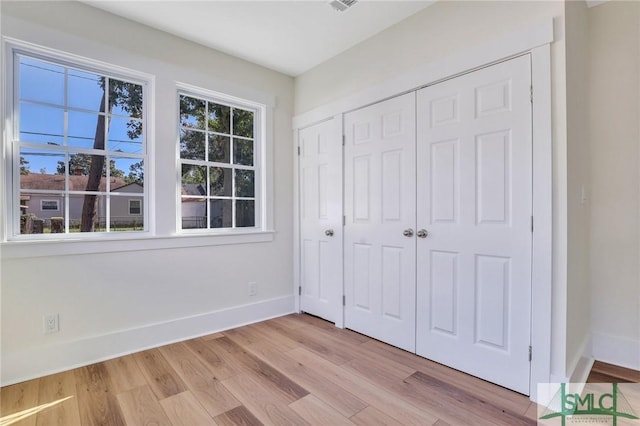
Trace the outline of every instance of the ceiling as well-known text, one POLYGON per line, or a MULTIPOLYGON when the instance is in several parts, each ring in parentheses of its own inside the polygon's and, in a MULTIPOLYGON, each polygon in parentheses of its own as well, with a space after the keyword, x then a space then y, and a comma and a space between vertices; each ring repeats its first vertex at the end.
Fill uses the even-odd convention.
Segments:
POLYGON ((337 12, 330 5, 330 0, 231 1, 225 0, 171 1, 142 0, 138 1, 80 0, 90 5, 255 63, 291 76, 297 76, 432 4, 436 0, 397 0, 393 1, 361 0, 344 12, 337 12))

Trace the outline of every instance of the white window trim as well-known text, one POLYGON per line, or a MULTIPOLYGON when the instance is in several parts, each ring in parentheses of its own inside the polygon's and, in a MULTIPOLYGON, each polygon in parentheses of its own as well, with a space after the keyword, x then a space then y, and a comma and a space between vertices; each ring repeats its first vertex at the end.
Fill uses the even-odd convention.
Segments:
MULTIPOLYGON (((235 85, 223 80, 216 81, 216 85, 227 93, 236 94, 259 103, 266 105, 263 123, 266 130, 264 134, 266 148, 261 160, 264 178, 261 189, 265 200, 262 221, 263 230, 239 229, 232 233, 189 235, 177 233, 175 225, 167 227, 165 222, 158 223, 154 213, 156 205, 156 181, 151 185, 143 207, 148 213, 148 233, 98 233, 87 235, 82 239, 60 238, 61 234, 49 235, 50 238, 35 240, 22 240, 10 239, 8 209, 0 207, 0 251, 3 259, 19 259, 66 255, 152 250, 260 243, 267 243, 274 240, 274 151, 273 147, 275 96, 243 86, 235 85)), ((129 76, 137 75, 149 82, 149 90, 145 94, 147 101, 147 139, 154 141, 157 127, 155 109, 156 87, 162 88, 164 84, 156 84, 156 76, 116 65, 114 61, 87 60, 84 56, 68 53, 76 50, 73 45, 66 44, 63 51, 28 42, 29 33, 25 30, 20 39, 3 35, 0 62, 1 93, 7 93, 7 84, 12 81, 13 70, 6 71, 7 64, 12 62, 12 49, 19 48, 42 54, 53 59, 57 58, 78 63, 85 61, 90 65, 118 70, 129 76)), ((4 206, 11 198, 12 172, 0 173, 0 199, 4 206)), ((147 143, 148 162, 145 166, 145 174, 156 176, 156 149, 153 143, 147 143)), ((1 155, 12 155, 6 143, 9 128, 3 127, 1 155)), ((209 79, 197 79, 199 86, 179 82, 180 87, 187 90, 210 84, 209 79)), ((0 102, 0 117, 6 118, 7 102, 0 102)), ((96 58, 106 58, 101 52, 96 51, 96 58)), ((0 99, 7 99, 3 94, 0 99)), ((225 95, 231 99, 235 96, 225 95)), ((176 158, 175 171, 178 164, 176 158)))
POLYGON ((178 197, 176 201, 176 231, 182 235, 223 235, 244 234, 248 232, 268 232, 272 228, 271 221, 271 206, 272 192, 270 188, 270 177, 267 173, 273 173, 267 166, 271 161, 267 162, 268 148, 267 142, 268 128, 268 106, 262 103, 240 98, 232 95, 205 89, 185 83, 176 83, 176 90, 177 108, 175 117, 180 117, 180 104, 179 99, 181 95, 204 99, 210 102, 254 110, 255 117, 254 140, 255 196, 255 204, 256 218, 254 227, 194 229, 182 229, 181 182, 181 167, 179 133, 180 124, 178 119, 176 129, 176 192, 178 197))
POLYGON ((19 194, 19 180, 13 178, 19 174, 19 152, 14 151, 13 141, 18 131, 14 117, 14 109, 17 104, 17 96, 14 92, 16 73, 15 56, 20 53, 33 58, 57 62, 61 65, 75 68, 79 67, 100 74, 104 74, 142 85, 144 102, 143 115, 143 130, 146 154, 145 163, 145 175, 154 177, 154 152, 153 148, 154 134, 154 101, 155 77, 152 75, 66 52, 3 36, 2 42, 4 54, 2 71, 3 75, 2 88, 5 100, 2 104, 4 121, 12 124, 4 129, 3 140, 3 152, 5 164, 12 167, 4 167, 6 172, 2 175, 4 192, 3 197, 6 206, 0 219, 2 223, 2 246, 25 241, 55 241, 59 242, 79 239, 89 241, 99 239, 106 240, 113 239, 149 237, 155 233, 155 218, 151 215, 149 206, 153 205, 155 190, 155 182, 148 182, 145 186, 143 196, 143 214, 145 227, 144 231, 129 232, 108 232, 53 234, 23 235, 19 234, 20 215, 15 206, 16 194, 19 194))

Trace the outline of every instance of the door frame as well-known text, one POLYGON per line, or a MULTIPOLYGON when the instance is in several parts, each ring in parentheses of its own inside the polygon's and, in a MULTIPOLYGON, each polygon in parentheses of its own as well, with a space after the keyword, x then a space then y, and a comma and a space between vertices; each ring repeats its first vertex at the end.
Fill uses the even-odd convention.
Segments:
MULTIPOLYGON (((342 121, 342 114, 371 104, 434 84, 440 81, 527 53, 531 55, 531 69, 533 105, 532 109, 533 177, 533 213, 535 225, 532 240, 532 287, 531 344, 533 348, 529 390, 530 400, 537 401, 537 383, 550 383, 551 375, 552 280, 553 247, 552 242, 552 194, 553 182, 551 104, 551 44, 554 40, 553 19, 545 19, 537 25, 515 31, 498 40, 452 56, 446 60, 430 64, 375 85, 355 94, 293 117, 294 141, 294 170, 298 171, 297 150, 297 130, 332 117, 342 121)), ((299 188, 296 175, 294 181, 294 279, 295 309, 299 312, 298 286, 300 282, 299 217, 299 188)), ((335 326, 344 327, 343 320, 335 326)))

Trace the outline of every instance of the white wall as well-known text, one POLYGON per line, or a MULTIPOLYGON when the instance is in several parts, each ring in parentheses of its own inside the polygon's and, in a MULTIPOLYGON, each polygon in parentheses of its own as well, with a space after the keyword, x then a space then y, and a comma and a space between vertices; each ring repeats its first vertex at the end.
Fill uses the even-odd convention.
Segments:
POLYGON ((398 75, 428 64, 446 61, 448 57, 471 52, 474 47, 485 45, 515 31, 527 29, 541 21, 554 18, 554 42, 551 46, 553 161, 553 296, 551 372, 554 378, 564 379, 567 374, 567 210, 567 147, 566 88, 564 22, 565 6, 562 1, 520 1, 516 2, 490 1, 444 1, 439 2, 296 78, 295 83, 295 113, 301 114, 356 93, 398 75))
MULTIPOLYGON (((440 1, 335 57, 295 78, 295 113, 299 114, 357 92, 395 76, 466 50, 539 22, 544 18, 555 17, 561 22, 565 11, 562 1, 440 1)), ((563 34, 562 22, 558 23, 556 38, 560 42, 555 45, 554 57, 562 52, 563 34)), ((564 65, 564 59, 559 55, 557 66, 564 65)))
MULTIPOLYGON (((292 262, 292 138, 293 80, 289 77, 103 12, 77 2, 2 2, 2 34, 38 44, 155 75, 156 79, 155 164, 157 231, 161 245, 142 241, 126 241, 91 245, 92 254, 29 256, 30 251, 57 250, 49 245, 2 244, 1 283, 2 385, 119 354, 288 312, 293 311, 292 262), (271 241, 247 244, 211 245, 218 239, 193 237, 194 247, 185 247, 184 239, 170 237, 175 231, 178 206, 175 138, 177 125, 175 80, 249 99, 273 101, 272 134, 267 143, 272 143, 274 235, 271 241), (59 312, 61 331, 55 334, 43 335, 42 315, 59 312), (257 281, 258 295, 248 297, 249 281, 257 281), (110 248, 101 254, 101 247, 110 248)), ((71 247, 76 243, 66 243, 58 247, 71 247)))
MULTIPOLYGON (((591 293, 589 284, 590 224, 590 204, 588 198, 590 187, 589 171, 590 167, 589 131, 586 124, 589 120, 589 74, 588 8, 584 1, 568 1, 566 5, 566 40, 567 152, 567 206, 568 212, 567 261, 567 312, 566 359, 568 375, 572 372, 584 356, 583 364, 588 367, 591 354, 590 339, 590 323, 591 293), (586 198, 583 202, 583 187, 586 198)), ((574 377, 573 380, 583 380, 587 377, 574 377)), ((580 367, 577 375, 586 373, 580 367)))
POLYGON ((592 291, 591 318, 593 355, 596 359, 640 370, 640 184, 640 2, 611 1, 589 10, 589 43, 591 48, 590 115, 586 126, 590 134, 591 144, 591 237, 590 274, 592 291))

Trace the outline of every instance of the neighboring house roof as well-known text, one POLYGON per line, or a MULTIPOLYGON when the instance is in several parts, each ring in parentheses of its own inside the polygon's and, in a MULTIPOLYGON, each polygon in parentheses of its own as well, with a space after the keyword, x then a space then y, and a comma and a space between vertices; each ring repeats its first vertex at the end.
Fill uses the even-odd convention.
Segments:
MULTIPOLYGON (((201 184, 183 184, 182 187, 182 192, 181 190, 182 195, 198 196, 202 196, 206 195, 206 188, 201 184)), ((187 200, 182 200, 185 201, 187 200)))
MULTIPOLYGON (((50 174, 30 173, 25 175, 20 175, 20 189, 27 189, 52 190, 58 190, 63 191, 65 188, 65 175, 50 174)), ((83 176, 71 175, 69 178, 69 191, 86 191, 87 188, 88 176, 83 176)), ((130 185, 138 185, 136 184, 127 184, 122 177, 110 177, 110 186, 112 191, 130 185)), ((102 178, 99 186, 98 191, 106 191, 106 178, 102 178)))
POLYGON ((111 191, 130 192, 137 192, 131 190, 138 190, 141 192, 143 191, 143 187, 139 184, 134 182, 134 183, 125 184, 121 186, 117 186, 116 183, 112 182, 111 185, 111 191))

